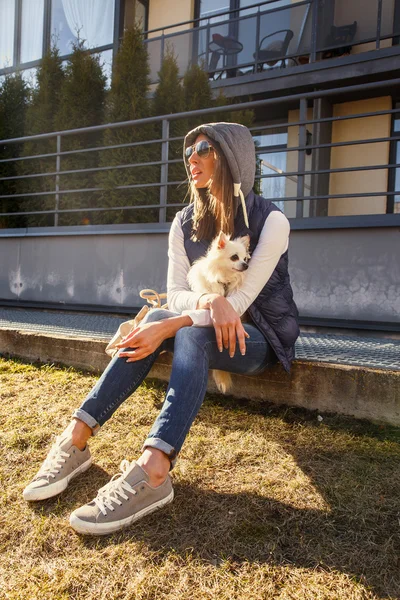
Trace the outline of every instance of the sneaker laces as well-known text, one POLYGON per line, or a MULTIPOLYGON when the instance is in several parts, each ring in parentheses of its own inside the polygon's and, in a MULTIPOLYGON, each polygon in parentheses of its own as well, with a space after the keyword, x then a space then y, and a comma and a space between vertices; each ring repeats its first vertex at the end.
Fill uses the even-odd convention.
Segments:
POLYGON ((58 474, 64 463, 66 463, 66 459, 70 457, 70 455, 62 449, 60 445, 62 440, 61 436, 56 438, 56 441, 51 448, 48 455, 40 469, 36 477, 50 477, 55 478, 56 474, 58 474))
POLYGON ((120 465, 120 470, 121 472, 113 476, 109 483, 108 483, 98 491, 97 497, 93 500, 104 516, 107 515, 107 509, 114 512, 115 508, 111 505, 114 503, 120 506, 122 505, 122 501, 120 499, 128 500, 129 498, 126 492, 136 495, 137 493, 132 487, 124 478, 127 473, 130 469, 133 463, 131 463, 127 460, 123 460, 120 465))

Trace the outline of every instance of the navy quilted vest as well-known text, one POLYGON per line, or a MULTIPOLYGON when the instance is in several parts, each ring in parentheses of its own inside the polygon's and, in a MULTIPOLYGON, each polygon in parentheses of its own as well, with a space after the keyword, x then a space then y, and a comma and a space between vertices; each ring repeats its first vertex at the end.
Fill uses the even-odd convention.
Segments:
MULTIPOLYGON (((290 372, 291 363, 295 357, 295 342, 300 332, 298 322, 298 310, 293 298, 293 294, 288 269, 288 250, 280 258, 276 267, 269 280, 248 310, 249 316, 271 345, 277 357, 286 371, 290 372)), ((246 206, 248 215, 249 229, 245 225, 243 211, 239 208, 234 225, 234 237, 250 234, 250 253, 252 253, 257 243, 266 219, 272 211, 281 210, 269 200, 256 195, 251 191, 246 198, 246 206)), ((184 245, 191 264, 207 252, 211 240, 191 241, 192 229, 193 203, 181 210, 181 220, 184 237, 184 245)))

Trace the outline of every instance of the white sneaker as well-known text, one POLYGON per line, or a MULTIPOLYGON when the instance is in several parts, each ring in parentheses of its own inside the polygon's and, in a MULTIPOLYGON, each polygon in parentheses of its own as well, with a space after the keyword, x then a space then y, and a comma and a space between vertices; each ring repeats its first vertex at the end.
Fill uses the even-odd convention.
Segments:
POLYGON ((70 435, 62 435, 57 437, 49 452, 47 457, 37 474, 29 484, 23 491, 23 496, 26 501, 35 501, 44 500, 57 495, 66 489, 70 481, 79 474, 87 470, 93 464, 88 445, 82 451, 72 444, 72 439, 70 435))
POLYGON ((124 460, 120 466, 121 472, 114 476, 111 481, 101 488, 93 501, 73 511, 70 517, 70 524, 74 530, 81 534, 106 535, 120 530, 131 525, 144 516, 164 506, 173 500, 174 493, 170 476, 159 486, 154 488, 149 483, 147 473, 135 462, 124 460))

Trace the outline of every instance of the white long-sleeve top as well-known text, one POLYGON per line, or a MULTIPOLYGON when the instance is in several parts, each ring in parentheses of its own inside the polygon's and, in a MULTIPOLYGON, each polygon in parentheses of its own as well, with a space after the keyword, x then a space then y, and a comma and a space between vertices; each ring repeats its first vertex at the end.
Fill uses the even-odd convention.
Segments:
MULTIPOLYGON (((256 298, 271 276, 281 256, 288 248, 290 229, 289 221, 284 214, 278 211, 273 211, 268 215, 262 230, 257 244, 251 256, 248 269, 245 273, 243 283, 240 289, 227 295, 227 300, 241 317, 256 298)), ((184 237, 181 222, 181 213, 178 212, 170 228, 168 254, 169 260, 167 280, 167 300, 169 310, 190 316, 194 326, 211 326, 210 310, 205 309, 195 309, 201 294, 191 291, 187 279, 187 274, 190 268, 190 263, 184 247, 184 237)))

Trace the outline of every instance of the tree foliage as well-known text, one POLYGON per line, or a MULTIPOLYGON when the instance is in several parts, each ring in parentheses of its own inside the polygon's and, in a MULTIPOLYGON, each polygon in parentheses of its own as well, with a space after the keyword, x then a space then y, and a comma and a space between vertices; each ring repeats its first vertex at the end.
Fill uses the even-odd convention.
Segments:
MULTIPOLYGON (((217 109, 208 115, 179 119, 169 118, 169 141, 168 154, 168 183, 186 181, 186 173, 182 159, 182 140, 187 131, 204 122, 227 121, 251 125, 255 117, 252 111, 235 110, 220 112, 218 108, 235 102, 221 93, 215 98, 207 71, 200 65, 192 63, 182 79, 173 49, 167 47, 159 73, 159 84, 155 89, 150 84, 149 59, 140 26, 134 24, 125 34, 118 52, 114 59, 111 89, 106 93, 106 80, 99 57, 88 52, 81 41, 77 41, 67 65, 63 68, 58 49, 54 47, 45 55, 37 72, 37 86, 30 93, 20 74, 6 76, 0 90, 0 138, 17 137, 102 124, 142 119, 156 115, 165 115, 208 108, 217 109)), ((162 139, 162 122, 155 125, 145 124, 119 128, 109 128, 103 132, 68 135, 61 138, 61 173, 58 180, 60 191, 58 209, 80 209, 73 213, 59 213, 58 225, 148 222, 158 222, 159 208, 127 209, 123 207, 159 205, 162 167, 158 163, 162 156, 162 144, 151 140, 162 139), (84 192, 91 188, 104 188, 101 192, 84 192), (95 150, 99 146, 114 146, 108 150, 95 150), (100 207, 118 210, 95 211, 100 207), (63 190, 84 190, 64 194, 63 190), (65 171, 84 170, 80 173, 65 173, 65 171)), ((5 145, 0 150, 1 158, 53 154, 53 156, 11 163, 0 163, 0 176, 43 174, 56 172, 56 139, 28 141, 23 145, 5 145)), ((0 182, 1 194, 55 192, 56 175, 47 175, 0 182)), ((3 200, 1 207, 4 211, 55 210, 56 198, 53 194, 3 200)), ((51 225, 55 222, 54 214, 19 217, 5 217, 0 220, 1 227, 51 225)), ((186 186, 168 185, 167 204, 178 204, 186 198, 186 186)), ((167 210, 168 221, 175 215, 176 207, 167 210)))
MULTIPOLYGON (((26 112, 25 135, 33 135, 56 131, 56 118, 59 111, 61 97, 65 76, 58 50, 54 45, 43 58, 41 64, 37 70, 37 86, 32 90, 31 99, 26 112)), ((19 174, 42 174, 56 171, 56 156, 47 157, 19 162, 19 174)), ((22 151, 22 156, 32 156, 50 154, 55 154, 57 146, 55 138, 41 140, 29 141, 24 144, 22 151)), ((27 179, 22 182, 24 192, 40 192, 53 191, 55 186, 55 176, 31 178, 27 179)), ((37 199, 33 196, 23 200, 23 210, 54 210, 54 196, 42 196, 37 199)), ((54 224, 54 215, 27 215, 26 220, 27 226, 48 226, 54 224)))
MULTIPOLYGON (((59 105, 55 115, 55 130, 61 130, 88 127, 103 123, 104 119, 106 77, 102 70, 99 56, 91 54, 84 48, 82 41, 78 41, 69 60, 65 69, 65 76, 61 86, 59 105)), ((98 166, 98 151, 69 154, 61 158, 61 170, 91 169, 98 166)), ((98 146, 102 139, 102 133, 96 133, 90 132, 62 137, 62 152, 83 149, 98 146)), ((96 175, 92 172, 85 173, 61 175, 60 180, 60 188, 65 190, 90 188, 96 186, 96 175)), ((60 200, 60 209, 97 207, 97 194, 88 193, 62 194, 60 200)), ((59 225, 85 224, 91 221, 91 212, 87 212, 83 212, 61 214, 59 218, 59 225)))
MULTIPOLYGON (((158 74, 159 79, 159 83, 155 92, 153 102, 154 115, 166 115, 185 111, 185 94, 179 74, 179 70, 176 57, 171 49, 167 48, 160 70, 158 74)), ((176 120, 170 120, 169 137, 173 138, 177 137, 178 139, 170 141, 168 151, 168 159, 176 161, 168 165, 168 182, 180 182, 186 180, 186 173, 182 158, 182 143, 183 137, 187 131, 187 119, 178 119, 176 120)), ((183 192, 181 186, 173 186, 169 185, 167 191, 167 200, 168 204, 181 202, 185 192, 183 192)), ((176 213, 176 207, 167 211, 168 215, 176 213)))
MULTIPOLYGON (((29 97, 29 90, 20 72, 5 76, 0 89, 0 140, 22 137, 24 135, 26 111, 29 97)), ((19 157, 22 149, 22 144, 11 143, 0 145, 0 157, 5 160, 19 157)), ((0 181, 0 195, 9 195, 18 193, 20 189, 19 180, 10 179, 6 181, 0 181)), ((25 227, 24 216, 6 216, 0 218, 0 228, 25 227)), ((20 210, 20 198, 0 199, 0 213, 7 212, 16 212, 20 210)), ((17 162, 0 163, 0 178, 18 176, 17 162)))
MULTIPOLYGON (((123 40, 114 61, 112 83, 108 98, 107 115, 108 122, 117 122, 141 119, 150 116, 151 110, 148 94, 150 85, 148 56, 140 27, 135 24, 125 32, 123 40)), ((146 185, 159 181, 160 169, 152 167, 131 167, 106 171, 100 175, 99 180, 106 189, 101 198, 102 207, 133 206, 158 203, 159 187, 146 187, 146 185), (114 189, 118 186, 130 186, 132 185, 145 186, 120 190, 114 189)), ((145 142, 154 138, 154 127, 147 125, 106 130, 104 137, 104 145, 122 146, 101 153, 101 163, 105 168, 159 160, 159 144, 146 144, 145 142)), ((141 209, 99 213, 98 218, 102 222, 125 223, 143 221, 153 222, 158 220, 158 212, 154 210, 141 209)))

